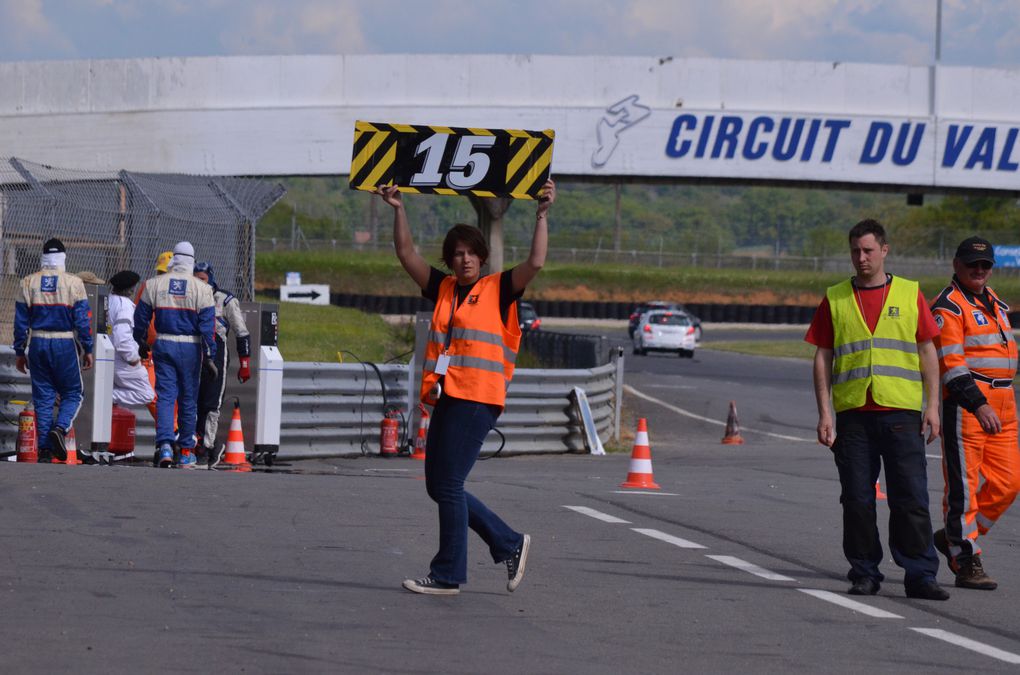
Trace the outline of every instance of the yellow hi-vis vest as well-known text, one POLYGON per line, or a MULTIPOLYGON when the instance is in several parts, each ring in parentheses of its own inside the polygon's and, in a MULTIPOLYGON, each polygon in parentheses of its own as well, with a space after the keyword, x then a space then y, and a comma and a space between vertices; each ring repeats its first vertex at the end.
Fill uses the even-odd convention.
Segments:
POLYGON ((827 297, 830 305, 834 331, 832 392, 834 409, 838 412, 862 407, 866 403, 869 386, 874 401, 878 406, 921 411, 923 392, 916 338, 918 322, 918 282, 893 277, 874 334, 870 332, 856 300, 852 282, 848 280, 827 289, 827 297))

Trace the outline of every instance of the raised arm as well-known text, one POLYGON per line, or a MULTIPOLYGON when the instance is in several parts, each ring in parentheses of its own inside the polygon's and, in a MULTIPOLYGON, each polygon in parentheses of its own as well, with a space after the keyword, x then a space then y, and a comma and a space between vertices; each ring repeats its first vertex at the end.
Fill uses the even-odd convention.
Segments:
POLYGON ((396 254, 404 269, 419 287, 424 290, 428 283, 431 271, 427 262, 415 249, 413 241, 402 200, 401 194, 396 186, 381 186, 373 192, 379 195, 383 201, 394 209, 393 239, 396 254))
POLYGON ((523 262, 515 266, 511 272, 514 292, 519 293, 523 291, 544 265, 548 248, 548 229, 547 216, 549 209, 556 197, 556 190, 554 180, 548 179, 543 187, 536 212, 536 220, 530 252, 528 258, 523 262))

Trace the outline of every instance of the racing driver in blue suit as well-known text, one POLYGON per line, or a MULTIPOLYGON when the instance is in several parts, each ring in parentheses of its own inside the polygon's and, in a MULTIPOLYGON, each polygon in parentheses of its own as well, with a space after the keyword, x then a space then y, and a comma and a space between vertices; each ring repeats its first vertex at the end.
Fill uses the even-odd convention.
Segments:
POLYGON ((16 355, 16 368, 23 373, 30 372, 33 404, 36 412, 40 461, 48 461, 49 457, 64 461, 67 457, 65 437, 81 407, 83 388, 80 369, 90 369, 93 364, 93 341, 90 325, 90 309, 83 282, 80 278, 65 271, 66 249, 61 240, 53 238, 44 243, 40 270, 22 279, 20 293, 15 305, 14 338, 13 348, 16 355), (61 400, 55 421, 53 415, 57 395, 61 400), (84 355, 83 362, 79 367, 79 345, 84 355))
POLYGON ((134 318, 134 338, 139 345, 140 355, 144 359, 149 349, 146 339, 150 319, 154 316, 157 336, 152 348, 156 379, 157 406, 156 425, 156 466, 169 468, 175 462, 173 446, 175 439, 180 452, 177 464, 183 468, 194 468, 197 464, 195 453, 198 392, 202 365, 215 377, 215 303, 212 287, 192 275, 195 262, 193 245, 185 241, 175 245, 168 273, 148 279, 136 308, 134 318), (177 433, 175 438, 173 418, 175 400, 178 405, 177 433))

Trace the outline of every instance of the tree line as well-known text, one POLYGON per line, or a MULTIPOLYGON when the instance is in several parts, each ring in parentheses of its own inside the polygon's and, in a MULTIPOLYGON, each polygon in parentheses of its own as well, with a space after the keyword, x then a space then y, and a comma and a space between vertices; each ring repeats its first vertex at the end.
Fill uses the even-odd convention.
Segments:
MULTIPOLYGON (((783 256, 834 256, 846 253, 846 231, 862 218, 876 218, 887 226, 894 251, 916 257, 951 257, 958 241, 977 233, 997 244, 1020 245, 1020 207, 1015 196, 926 195, 922 206, 908 206, 904 195, 895 193, 766 186, 679 184, 603 184, 563 182, 550 227, 550 245, 556 247, 612 250, 616 245, 618 221, 620 250, 657 250, 711 254, 768 253, 783 256)), ((372 204, 372 195, 348 189, 346 177, 288 177, 278 179, 289 191, 259 222, 258 237, 287 241, 298 233, 307 240, 335 240, 340 247, 368 241, 389 242, 391 211, 372 204)), ((448 227, 456 222, 475 223, 475 213, 467 197, 404 196, 417 241, 430 244, 440 240, 448 227)), ((531 203, 514 203, 503 220, 506 245, 527 246, 534 226, 531 203)))

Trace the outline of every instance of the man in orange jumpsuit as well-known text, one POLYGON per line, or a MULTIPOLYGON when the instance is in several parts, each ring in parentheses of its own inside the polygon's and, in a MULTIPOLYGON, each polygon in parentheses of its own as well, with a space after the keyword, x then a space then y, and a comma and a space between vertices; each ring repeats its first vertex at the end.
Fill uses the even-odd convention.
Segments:
POLYGON ((993 245, 979 237, 971 237, 960 243, 953 261, 954 273, 952 283, 933 301, 931 309, 942 333, 934 339, 938 353, 943 393, 942 417, 945 528, 934 533, 935 545, 946 558, 956 577, 956 587, 985 590, 994 590, 998 585, 984 572, 978 538, 987 534, 992 525, 1006 512, 1020 490, 1020 458, 1015 397, 1012 384, 1017 368, 1017 347, 1008 318, 1009 309, 987 285, 994 262, 993 245))

